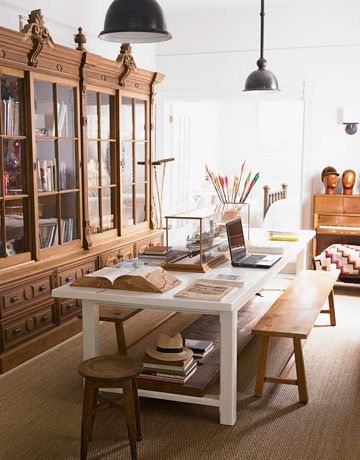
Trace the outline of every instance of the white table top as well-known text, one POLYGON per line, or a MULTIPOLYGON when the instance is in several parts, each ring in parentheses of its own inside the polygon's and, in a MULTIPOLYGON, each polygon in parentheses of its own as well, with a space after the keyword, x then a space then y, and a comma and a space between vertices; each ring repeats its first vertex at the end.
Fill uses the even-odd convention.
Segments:
POLYGON ((313 230, 298 230, 300 238, 299 242, 269 242, 263 230, 259 229, 251 229, 251 243, 259 245, 270 245, 284 247, 284 253, 278 262, 268 269, 261 269, 237 267, 232 267, 229 261, 216 268, 211 272, 230 273, 244 276, 244 286, 240 288, 235 288, 219 301, 213 301, 181 298, 173 296, 195 281, 206 276, 206 274, 185 272, 171 272, 183 282, 174 289, 162 294, 145 293, 111 289, 105 289, 82 287, 73 287, 68 284, 52 290, 53 297, 62 298, 72 298, 91 301, 101 304, 113 304, 119 306, 131 306, 143 308, 158 309, 216 314, 240 308, 250 299, 270 280, 278 273, 302 251, 315 235, 313 230))

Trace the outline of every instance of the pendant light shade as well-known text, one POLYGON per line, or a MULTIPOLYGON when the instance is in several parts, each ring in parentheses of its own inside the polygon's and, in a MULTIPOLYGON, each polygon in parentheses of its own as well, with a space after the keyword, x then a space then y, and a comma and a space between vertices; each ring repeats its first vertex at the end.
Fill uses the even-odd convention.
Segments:
POLYGON ((150 43, 170 40, 172 36, 167 30, 164 14, 162 9, 156 0, 114 0, 107 11, 104 23, 104 30, 99 34, 99 38, 107 41, 125 43, 150 43))
POLYGON ((264 0, 261 0, 261 36, 260 53, 260 57, 257 62, 258 69, 252 72, 248 77, 245 83, 245 87, 244 91, 279 91, 278 81, 275 75, 270 71, 266 69, 267 61, 264 57, 264 18, 265 14, 264 9, 264 0))

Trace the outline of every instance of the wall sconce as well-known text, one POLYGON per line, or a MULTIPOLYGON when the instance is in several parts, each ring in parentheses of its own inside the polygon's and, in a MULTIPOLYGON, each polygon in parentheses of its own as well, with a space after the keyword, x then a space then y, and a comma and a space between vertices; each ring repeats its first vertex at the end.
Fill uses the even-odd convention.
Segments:
POLYGON ((345 132, 350 135, 354 135, 357 131, 357 125, 359 124, 360 118, 360 108, 357 106, 345 106, 343 109, 342 123, 345 125, 345 132))

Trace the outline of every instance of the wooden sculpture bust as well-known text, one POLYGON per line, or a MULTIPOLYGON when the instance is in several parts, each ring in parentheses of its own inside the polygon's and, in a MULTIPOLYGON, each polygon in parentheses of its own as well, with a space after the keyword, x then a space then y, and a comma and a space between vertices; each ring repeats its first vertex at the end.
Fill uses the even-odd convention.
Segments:
POLYGON ((329 195, 334 195, 335 193, 339 175, 334 167, 329 166, 325 168, 324 168, 321 175, 322 181, 324 183, 325 189, 325 193, 329 195))
POLYGON ((345 171, 344 171, 342 176, 343 194, 346 195, 352 195, 353 193, 353 189, 355 182, 356 178, 356 174, 355 171, 351 170, 347 170, 345 171))

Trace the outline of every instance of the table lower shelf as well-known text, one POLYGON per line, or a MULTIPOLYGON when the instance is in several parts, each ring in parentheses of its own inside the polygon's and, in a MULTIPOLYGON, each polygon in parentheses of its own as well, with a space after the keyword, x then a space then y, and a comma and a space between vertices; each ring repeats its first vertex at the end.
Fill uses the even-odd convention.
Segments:
MULTIPOLYGON (((219 317, 211 315, 203 315, 192 324, 181 331, 183 337, 195 339, 210 340, 214 341, 214 350, 207 357, 203 359, 196 372, 185 384, 180 384, 148 380, 138 379, 138 385, 139 389, 158 392, 198 397, 202 397, 207 394, 210 386, 218 380, 220 373, 220 326, 219 317)), ((238 353, 242 350, 251 338, 251 330, 256 323, 271 305, 261 301, 261 299, 256 299, 242 309, 238 312, 238 353)))

